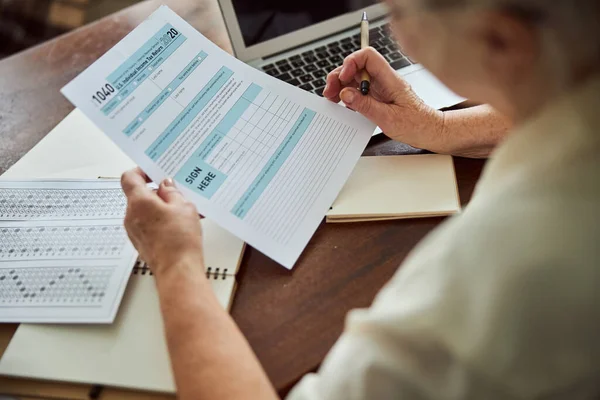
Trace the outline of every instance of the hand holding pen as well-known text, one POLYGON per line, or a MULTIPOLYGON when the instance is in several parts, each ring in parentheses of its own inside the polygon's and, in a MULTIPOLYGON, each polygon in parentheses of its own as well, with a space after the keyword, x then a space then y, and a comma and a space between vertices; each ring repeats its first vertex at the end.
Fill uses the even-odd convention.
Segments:
POLYGON ((425 148, 430 148, 442 138, 443 118, 443 113, 428 106, 419 98, 399 74, 393 69, 385 58, 372 47, 367 47, 349 55, 344 59, 343 64, 328 74, 323 96, 329 100, 336 103, 341 101, 349 108, 362 114, 380 127, 387 136, 416 147, 425 148), (364 80, 364 71, 370 76, 369 95, 362 95, 360 88, 361 84, 364 80))

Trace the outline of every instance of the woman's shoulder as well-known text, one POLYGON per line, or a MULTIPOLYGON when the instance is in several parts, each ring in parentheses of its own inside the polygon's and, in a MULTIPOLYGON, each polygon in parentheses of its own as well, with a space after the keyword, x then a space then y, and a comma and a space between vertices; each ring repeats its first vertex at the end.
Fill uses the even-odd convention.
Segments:
POLYGON ((401 336, 417 332, 419 337, 436 342, 464 364, 524 397, 532 397, 564 388, 597 373, 597 365, 590 363, 590 355, 600 356, 600 344, 596 339, 599 328, 596 317, 600 304, 600 292, 597 288, 600 277, 600 223, 600 198, 591 196, 589 192, 565 191, 565 187, 552 197, 542 190, 501 193, 484 201, 473 201, 461 215, 451 218, 417 247, 393 279, 378 297, 368 317, 401 336))

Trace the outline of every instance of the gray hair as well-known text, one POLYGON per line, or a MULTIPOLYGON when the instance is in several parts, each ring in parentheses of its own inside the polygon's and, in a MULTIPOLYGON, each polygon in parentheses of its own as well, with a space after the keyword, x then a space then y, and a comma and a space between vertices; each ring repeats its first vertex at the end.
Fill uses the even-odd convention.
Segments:
POLYGON ((537 28, 541 35, 543 41, 545 62, 550 63, 558 70, 554 71, 564 79, 570 80, 568 75, 573 74, 573 69, 590 68, 597 68, 600 63, 600 0, 423 0, 425 5, 432 8, 454 7, 500 9, 523 19, 537 28))

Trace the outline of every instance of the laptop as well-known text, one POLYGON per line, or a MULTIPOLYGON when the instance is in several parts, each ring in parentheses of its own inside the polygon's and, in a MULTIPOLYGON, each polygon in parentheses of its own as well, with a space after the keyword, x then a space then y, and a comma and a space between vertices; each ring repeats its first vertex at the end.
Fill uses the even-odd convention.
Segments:
POLYGON ((368 13, 370 24, 370 45, 379 51, 427 104, 437 109, 445 108, 459 103, 465 100, 453 93, 423 67, 401 51, 389 32, 386 6, 376 0, 304 0, 300 1, 280 0, 219 0, 220 5, 236 58, 241 60, 283 81, 322 96, 327 74, 342 63, 345 57, 360 48, 359 25, 363 10, 368 13))

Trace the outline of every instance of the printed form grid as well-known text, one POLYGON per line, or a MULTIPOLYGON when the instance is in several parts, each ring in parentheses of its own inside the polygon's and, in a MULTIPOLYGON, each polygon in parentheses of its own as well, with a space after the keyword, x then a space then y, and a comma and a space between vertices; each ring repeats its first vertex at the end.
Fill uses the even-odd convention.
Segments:
MULTIPOLYGON (((261 161, 256 157, 248 157, 249 153, 260 156, 256 151, 259 141, 251 136, 256 126, 256 121, 250 122, 255 117, 256 113, 262 106, 268 96, 259 95, 260 103, 255 99, 251 101, 248 108, 235 123, 231 130, 224 138, 217 149, 207 159, 208 163, 229 176, 233 179, 227 180, 218 191, 214 198, 226 209, 227 199, 232 201, 233 191, 246 184, 231 186, 230 182, 239 174, 251 175, 261 161), (230 148, 230 156, 225 158, 222 154, 224 150, 230 148)), ((265 93, 263 88, 261 94, 265 93)))
MULTIPOLYGON (((267 220, 267 224, 260 227, 263 232, 271 237, 276 238, 275 228, 283 229, 293 221, 297 221, 298 217, 303 215, 302 210, 311 204, 311 200, 320 192, 321 187, 320 182, 326 180, 330 172, 331 165, 327 166, 327 155, 331 145, 339 141, 342 130, 342 124, 319 116, 312 127, 303 139, 306 143, 302 143, 303 151, 297 153, 289 159, 280 172, 280 178, 276 178, 272 183, 272 187, 266 190, 273 190, 277 189, 278 193, 272 197, 272 202, 263 205, 256 203, 257 210, 249 213, 250 222, 258 224, 262 221, 267 220), (306 175, 309 169, 299 168, 299 164, 304 162, 309 153, 314 160, 313 166, 317 166, 322 173, 318 175, 323 179, 316 180, 307 179, 306 175), (311 186, 303 191, 304 196, 300 198, 292 198, 289 193, 292 187, 311 186), (332 132, 328 135, 320 135, 324 128, 332 132), (273 209, 280 210, 279 216, 272 215, 273 209), (270 218, 266 219, 268 213, 270 218)), ((337 143, 343 148, 346 143, 341 142, 337 143)))
POLYGON ((0 192, 0 219, 9 217, 13 219, 44 218, 58 217, 65 218, 116 218, 123 217, 126 206, 126 199, 121 189, 79 189, 75 191, 70 189, 34 188, 3 188, 0 192))
POLYGON ((122 223, 126 206, 126 200, 118 182, 105 183, 96 180, 89 182, 68 182, 65 188, 55 188, 56 183, 42 181, 29 184, 38 187, 21 187, 23 182, 5 183, 0 194, 0 221, 0 308, 25 307, 31 310, 39 309, 40 315, 46 315, 45 306, 53 309, 85 307, 100 310, 113 300, 110 283, 119 271, 119 262, 129 254, 128 239, 122 223), (84 188, 90 186, 110 186, 110 188, 84 188))
POLYGON ((77 258, 108 259, 121 257, 127 242, 127 235, 122 225, 105 225, 101 226, 95 225, 65 226, 58 225, 52 226, 40 225, 4 226, 0 227, 0 264, 4 261, 44 260, 52 259, 77 258))
POLYGON ((286 244, 293 234, 310 206, 318 195, 328 180, 330 175, 336 168, 338 161, 327 156, 333 150, 344 153, 347 149, 357 131, 342 123, 319 115, 298 144, 303 150, 293 153, 256 203, 246 217, 248 221, 268 236, 281 243, 286 244), (322 172, 316 178, 307 176, 309 170, 317 170, 322 172), (291 193, 297 192, 299 186, 304 196, 293 197, 291 193), (312 159, 313 163, 309 169, 305 164, 307 159, 312 159), (269 197, 269 191, 277 191, 277 195, 269 197), (331 132, 327 135, 321 135, 325 131, 331 132))
MULTIPOLYGON (((223 139, 223 148, 233 147, 230 152, 235 152, 240 147, 260 157, 264 157, 273 142, 275 137, 266 130, 266 125, 276 116, 270 112, 268 107, 272 104, 277 96, 269 94, 262 99, 261 103, 251 102, 247 110, 236 123, 229 134, 223 139)), ((209 163, 219 170, 227 174, 230 172, 230 169, 224 169, 225 164, 230 161, 230 157, 226 157, 220 152, 212 161, 209 157, 209 163)))
POLYGON ((64 226, 60 222, 34 226, 23 223, 0 222, 0 307, 11 306, 36 307, 47 303, 53 306, 73 306, 82 305, 99 307, 103 305, 109 283, 118 269, 113 263, 125 255, 127 239, 125 230, 121 223, 116 221, 100 226, 83 220, 75 226, 64 226), (81 261, 86 259, 91 260, 105 260, 99 265, 81 265, 81 261))
MULTIPOLYGON (((240 146, 237 151, 244 154, 240 163, 223 172, 230 174, 231 179, 224 184, 215 195, 214 199, 226 210, 230 210, 241 195, 251 183, 271 154, 285 137, 301 110, 298 105, 288 100, 282 101, 279 96, 270 93, 263 89, 265 95, 256 99, 251 105, 234 126, 235 134, 235 140, 240 146), (236 185, 229 183, 236 180, 235 174, 243 174, 242 180, 236 185), (259 157, 248 157, 246 152, 251 152, 259 157)), ((218 168, 209 158, 209 163, 218 168)))
MULTIPOLYGON (((250 223, 255 224, 259 226, 261 221, 264 221, 266 217, 272 213, 272 208, 281 207, 288 208, 289 203, 282 203, 283 199, 287 195, 282 191, 288 189, 292 182, 290 179, 292 179, 293 172, 288 168, 286 162, 280 171, 280 179, 274 179, 264 192, 266 193, 270 190, 277 188, 282 190, 274 195, 268 205, 265 207, 260 207, 260 199, 256 204, 257 210, 254 212, 249 212, 247 218, 250 223), (280 185, 280 181, 283 183, 280 185)), ((309 154, 311 154, 312 147, 312 143, 319 138, 315 135, 310 135, 314 128, 319 123, 323 116, 318 116, 313 127, 308 130, 303 138, 300 140, 299 145, 304 145, 303 149, 294 156, 291 157, 289 162, 293 162, 294 159, 302 159, 309 154), (310 136, 310 143, 304 143, 308 140, 304 138, 308 136, 310 136)), ((269 224, 262 226, 263 229, 268 227, 269 224)), ((263 232, 269 234, 265 229, 263 232)))
POLYGON ((55 267, 37 267, 21 269, 9 268, 0 268, 0 307, 12 307, 17 306, 30 308, 47 306, 58 307, 101 307, 106 295, 111 277, 114 273, 116 266, 100 266, 83 268, 54 266, 55 267))
MULTIPOLYGON (((222 203, 227 210, 231 209, 239 197, 253 181, 256 175, 260 170, 265 161, 266 157, 262 159, 257 159, 250 157, 245 157, 245 163, 238 168, 238 173, 243 173, 245 176, 239 185, 226 189, 218 198, 223 200, 222 203)), ((288 101, 287 104, 283 105, 284 109, 283 117, 275 116, 273 125, 269 128, 269 132, 281 132, 280 127, 284 128, 283 132, 289 129, 293 123, 293 119, 289 116, 291 110, 299 111, 299 107, 288 101)), ((270 152, 277 147, 280 141, 284 139, 284 135, 280 133, 281 137, 275 139, 269 147, 266 155, 270 155, 270 152)))

